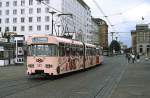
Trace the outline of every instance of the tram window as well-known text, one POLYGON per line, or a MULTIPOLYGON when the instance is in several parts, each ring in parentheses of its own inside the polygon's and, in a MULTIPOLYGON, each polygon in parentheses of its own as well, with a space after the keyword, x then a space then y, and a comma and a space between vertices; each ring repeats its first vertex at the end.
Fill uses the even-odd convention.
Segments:
POLYGON ((86 55, 89 56, 90 49, 88 48, 86 48, 86 55))
POLYGON ((57 56, 57 45, 52 45, 54 44, 50 45, 32 45, 28 47, 29 55, 34 56, 57 56))
POLYGON ((83 46, 82 48, 81 46, 79 51, 81 51, 79 53, 81 57, 83 54, 83 46))
POLYGON ((59 46, 59 56, 65 56, 65 48, 63 43, 60 43, 59 46))
POLYGON ((76 47, 72 47, 72 52, 71 52, 74 57, 76 54, 76 47))
POLYGON ((66 57, 67 56, 71 55, 70 54, 70 49, 69 45, 66 45, 65 50, 66 57))

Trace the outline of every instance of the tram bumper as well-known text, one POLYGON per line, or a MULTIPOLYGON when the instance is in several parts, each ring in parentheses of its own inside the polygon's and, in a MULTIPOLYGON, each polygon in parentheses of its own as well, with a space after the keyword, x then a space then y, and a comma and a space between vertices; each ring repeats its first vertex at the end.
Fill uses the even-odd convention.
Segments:
POLYGON ((51 67, 51 69, 47 68, 45 69, 29 69, 27 70, 27 74, 30 75, 41 74, 54 75, 58 75, 56 71, 56 69, 52 69, 51 67))

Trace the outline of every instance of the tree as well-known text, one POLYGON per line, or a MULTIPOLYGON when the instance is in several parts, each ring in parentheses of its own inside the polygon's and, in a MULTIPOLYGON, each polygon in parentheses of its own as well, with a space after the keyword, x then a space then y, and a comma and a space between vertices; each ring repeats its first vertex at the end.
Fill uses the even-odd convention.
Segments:
POLYGON ((113 40, 110 45, 110 50, 112 53, 114 49, 116 52, 120 52, 121 48, 121 47, 118 41, 114 40, 113 40))

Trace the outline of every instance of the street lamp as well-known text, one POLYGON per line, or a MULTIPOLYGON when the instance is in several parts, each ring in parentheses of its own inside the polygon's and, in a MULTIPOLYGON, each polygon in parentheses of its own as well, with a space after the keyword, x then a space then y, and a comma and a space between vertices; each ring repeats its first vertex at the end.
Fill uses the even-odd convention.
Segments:
POLYGON ((57 12, 53 11, 48 13, 51 13, 52 17, 52 36, 53 34, 53 24, 54 20, 53 19, 53 15, 57 12))

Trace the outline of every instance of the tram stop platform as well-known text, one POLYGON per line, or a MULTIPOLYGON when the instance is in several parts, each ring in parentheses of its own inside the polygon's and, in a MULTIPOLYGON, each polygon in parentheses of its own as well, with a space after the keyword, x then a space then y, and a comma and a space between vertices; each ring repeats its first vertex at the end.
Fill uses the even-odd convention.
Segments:
POLYGON ((126 68, 119 82, 113 90, 113 91, 110 98, 150 98, 150 60, 148 61, 142 60, 139 62, 133 63, 135 64, 130 63, 126 65, 126 68))

